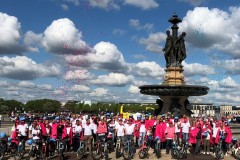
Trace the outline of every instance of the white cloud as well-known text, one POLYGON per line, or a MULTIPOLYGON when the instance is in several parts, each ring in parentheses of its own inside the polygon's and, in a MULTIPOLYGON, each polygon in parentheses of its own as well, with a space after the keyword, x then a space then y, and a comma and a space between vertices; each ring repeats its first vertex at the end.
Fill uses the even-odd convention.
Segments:
POLYGON ((217 8, 210 9, 206 7, 197 7, 193 9, 195 10, 188 11, 186 16, 183 18, 183 22, 179 24, 180 31, 186 31, 187 33, 186 39, 189 43, 195 47, 209 49, 219 49, 230 55, 234 57, 240 57, 240 27, 239 23, 236 23, 237 19, 240 19, 240 7, 230 7, 228 12, 221 10, 217 8))
POLYGON ((90 90, 90 88, 86 86, 82 85, 76 85, 72 86, 71 90, 73 91, 80 92, 89 92, 90 90))
POLYGON ((89 82, 96 85, 100 85, 115 86, 122 87, 126 85, 131 83, 133 79, 133 77, 131 76, 127 76, 123 74, 119 73, 111 73, 108 75, 104 75, 98 76, 98 78, 94 80, 92 80, 89 82))
POLYGON ((189 3, 195 6, 197 6, 203 3, 205 0, 179 0, 177 1, 189 3))
POLYGON ((163 68, 155 62, 153 61, 151 62, 145 61, 142 62, 129 64, 130 72, 132 74, 137 75, 135 76, 148 77, 155 78, 159 79, 157 78, 162 78, 165 72, 164 73, 164 68, 163 68))
POLYGON ((184 67, 184 75, 191 76, 197 75, 204 76, 215 74, 215 72, 214 68, 208 67, 210 66, 200 64, 198 63, 194 63, 188 64, 184 61, 183 60, 182 64, 184 67))
POLYGON ((17 18, 13 16, 11 16, 5 13, 0 12, 0 50, 0 54, 20 54, 27 51, 36 51, 31 48, 32 47, 25 46, 25 44, 21 43, 21 38, 22 40, 21 33, 21 25, 17 18))
POLYGON ((94 89, 91 93, 88 94, 95 97, 103 97, 110 94, 108 89, 102 88, 98 88, 94 89))
POLYGON ((99 8, 107 10, 111 9, 115 9, 119 10, 120 8, 120 7, 116 1, 114 0, 89 0, 90 6, 99 8))
POLYGON ((128 92, 132 94, 140 94, 140 89, 136 86, 132 85, 128 88, 128 92))
POLYGON ((237 89, 238 88, 239 90, 240 86, 235 80, 230 77, 228 77, 224 79, 219 82, 219 86, 223 88, 233 88, 237 89))
POLYGON ((61 8, 65 11, 68 11, 69 9, 68 5, 64 4, 61 4, 61 8))
POLYGON ((216 67, 222 68, 222 70, 226 71, 227 74, 234 75, 239 75, 240 73, 240 69, 239 65, 240 63, 240 59, 235 59, 233 60, 226 60, 222 61, 224 60, 221 61, 215 60, 215 63, 217 63, 217 66, 216 67))
POLYGON ((114 29, 112 33, 114 34, 112 35, 123 36, 125 33, 126 35, 126 30, 118 29, 114 29))
POLYGON ((10 84, 6 81, 1 81, 0 79, 0 87, 8 87, 9 85, 10 84))
POLYGON ((76 6, 79 6, 80 4, 80 0, 64 0, 62 1, 72 3, 76 6))
POLYGON ((0 57, 0 76, 9 78, 13 79, 24 80, 30 80, 35 79, 39 77, 55 77, 59 75, 60 73, 60 66, 56 64, 37 64, 36 62, 29 58, 25 56, 18 56, 10 58, 5 56, 4 57, 0 57))
POLYGON ((34 88, 35 86, 36 85, 32 82, 28 81, 20 81, 18 84, 19 87, 34 88))
POLYGON ((91 48, 87 45, 85 41, 82 40, 82 32, 77 29, 72 21, 66 18, 55 20, 54 20, 50 26, 48 26, 44 32, 43 37, 43 45, 47 51, 58 54, 69 54, 82 55, 91 52, 91 48))
POLYGON ((149 38, 142 38, 139 40, 140 44, 144 45, 148 51, 153 52, 159 53, 162 52, 162 48, 163 48, 161 45, 161 43, 165 42, 166 36, 165 34, 161 32, 156 32, 158 33, 152 33, 147 37, 149 38))
POLYGON ((24 43, 27 47, 28 45, 30 50, 31 48, 31 52, 32 51, 38 52, 39 51, 38 47, 43 47, 41 46, 42 40, 42 34, 37 34, 31 31, 30 31, 26 32, 26 33, 24 37, 24 43))
POLYGON ((137 19, 130 19, 129 21, 129 25, 134 28, 138 30, 145 30, 149 31, 152 30, 153 26, 153 24, 147 23, 143 25, 141 25, 140 21, 137 19))
POLYGON ((102 42, 104 41, 97 43, 94 47, 95 53, 91 54, 88 54, 90 63, 92 64, 94 68, 112 71, 119 72, 124 72, 128 69, 127 66, 127 65, 122 54, 115 45, 109 42, 102 42))
POLYGON ((138 7, 144 10, 157 8, 159 5, 155 0, 124 0, 124 4, 126 5, 130 5, 133 6, 138 7))
POLYGON ((84 69, 77 69, 75 70, 71 70, 67 71, 64 77, 66 80, 87 80, 92 79, 94 75, 89 72, 88 70, 84 69))

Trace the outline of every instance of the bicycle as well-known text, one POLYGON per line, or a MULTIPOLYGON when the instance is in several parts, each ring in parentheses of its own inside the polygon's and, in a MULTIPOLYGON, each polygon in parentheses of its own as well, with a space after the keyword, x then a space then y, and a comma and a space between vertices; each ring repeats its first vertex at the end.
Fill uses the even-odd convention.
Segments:
POLYGON ((47 155, 51 158, 53 158, 55 156, 56 144, 56 140, 54 138, 50 138, 48 142, 47 148, 48 152, 49 155, 47 155))
POLYGON ((133 142, 132 137, 133 136, 129 137, 131 136, 127 136, 124 144, 123 152, 123 156, 125 160, 129 160, 133 158, 134 154, 134 151, 133 148, 134 150, 133 145, 134 147, 132 140, 133 142))
POLYGON ((116 151, 115 152, 116 158, 120 158, 122 155, 122 150, 123 146, 122 139, 123 138, 119 137, 117 139, 116 147, 116 151))
POLYGON ((76 153, 77 153, 77 159, 79 159, 80 160, 84 155, 86 151, 86 146, 84 141, 80 141, 80 144, 78 149, 76 153))
POLYGON ((92 150, 92 157, 94 160, 98 160, 102 158, 105 158, 103 159, 108 160, 108 154, 107 145, 105 144, 106 136, 105 134, 100 134, 99 133, 97 142, 93 145, 92 150))
POLYGON ((222 148, 222 144, 223 138, 220 137, 219 143, 216 148, 215 151, 215 155, 217 160, 224 159, 224 154, 222 148))
POLYGON ((182 158, 186 159, 187 157, 187 156, 188 142, 182 142, 182 146, 183 145, 179 150, 178 148, 178 155, 179 157, 177 158, 184 159, 182 158))
POLYGON ((49 142, 48 144, 49 140, 49 137, 45 137, 44 139, 43 137, 42 144, 42 152, 46 160, 49 155, 49 149, 48 151, 49 147, 49 142))
POLYGON ((177 159, 179 156, 178 152, 179 148, 179 146, 178 146, 176 141, 174 140, 172 144, 171 153, 171 155, 173 159, 177 159))
POLYGON ((47 158, 43 155, 41 144, 42 146, 42 141, 40 140, 33 140, 30 139, 31 140, 26 141, 28 142, 28 141, 32 140, 31 141, 32 141, 31 148, 29 152, 29 154, 27 158, 27 160, 30 160, 31 157, 36 157, 37 159, 41 159, 43 160, 47 158))
POLYGON ((139 153, 139 158, 142 159, 148 158, 149 156, 148 152, 149 150, 149 146, 146 138, 145 138, 141 145, 140 149, 138 155, 139 153))
POLYGON ((63 141, 60 137, 58 140, 57 138, 57 151, 59 159, 59 160, 63 160, 64 158, 64 146, 63 141))
POLYGON ((19 138, 19 143, 17 149, 17 150, 14 154, 14 159, 16 160, 23 159, 25 152, 25 139, 23 138, 19 138))
POLYGON ((153 149, 155 149, 155 153, 158 159, 161 158, 161 142, 159 138, 156 138, 155 148, 153 149))

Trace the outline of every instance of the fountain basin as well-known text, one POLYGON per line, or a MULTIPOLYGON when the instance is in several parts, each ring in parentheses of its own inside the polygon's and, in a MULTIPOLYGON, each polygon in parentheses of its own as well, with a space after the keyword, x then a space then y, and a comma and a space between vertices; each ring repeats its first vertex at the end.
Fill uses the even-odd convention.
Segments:
POLYGON ((145 85, 139 87, 141 95, 142 94, 160 96, 188 96, 200 96, 205 95, 208 93, 209 89, 209 87, 197 85, 145 85))

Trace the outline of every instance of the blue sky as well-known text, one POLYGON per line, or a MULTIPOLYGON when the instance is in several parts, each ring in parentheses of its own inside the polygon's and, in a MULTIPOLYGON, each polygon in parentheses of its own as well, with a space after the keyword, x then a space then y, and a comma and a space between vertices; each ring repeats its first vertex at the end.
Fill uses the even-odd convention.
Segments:
POLYGON ((185 79, 187 84, 199 84, 208 86, 210 90, 209 95, 198 97, 191 97, 189 101, 206 103, 239 105, 240 71, 238 65, 240 61, 240 26, 238 22, 240 18, 240 7, 239 0, 129 0, 25 0, 1 0, 0 6, 0 96, 6 99, 14 99, 24 102, 34 99, 45 98, 52 98, 64 102, 68 100, 80 100, 128 102, 155 102, 156 97, 141 95, 137 86, 151 84, 161 84, 164 73, 165 63, 162 50, 166 38, 165 31, 172 26, 168 21, 172 16, 176 12, 183 21, 179 26, 179 32, 186 32, 187 59, 183 62, 185 79))

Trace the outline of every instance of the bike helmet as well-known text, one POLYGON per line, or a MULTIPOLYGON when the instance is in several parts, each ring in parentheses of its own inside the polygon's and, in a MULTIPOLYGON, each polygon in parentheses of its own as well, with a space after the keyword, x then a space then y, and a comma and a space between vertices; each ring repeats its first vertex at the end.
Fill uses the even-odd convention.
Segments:
POLYGON ((54 121, 55 119, 55 123, 58 119, 59 121, 59 117, 55 117, 54 121))
POLYGON ((4 132, 3 131, 0 135, 1 138, 5 138, 6 137, 6 133, 4 132))
POLYGON ((160 139, 157 135, 155 138, 156 141, 160 140, 160 139))
POLYGON ((9 144, 12 140, 12 138, 10 136, 8 139, 9 144))
POLYGON ((22 117, 18 120, 22 121, 25 121, 25 117, 22 117))
POLYGON ((57 141, 53 138, 50 138, 49 141, 50 142, 54 142, 57 141))
POLYGON ((106 116, 110 116, 110 113, 106 113, 106 116))
POLYGON ((28 145, 32 145, 33 144, 33 140, 31 139, 30 139, 26 141, 28 145))
POLYGON ((149 114, 146 114, 145 117, 149 117, 149 114))
POLYGON ((175 120, 179 118, 177 116, 173 118, 175 119, 175 120))

